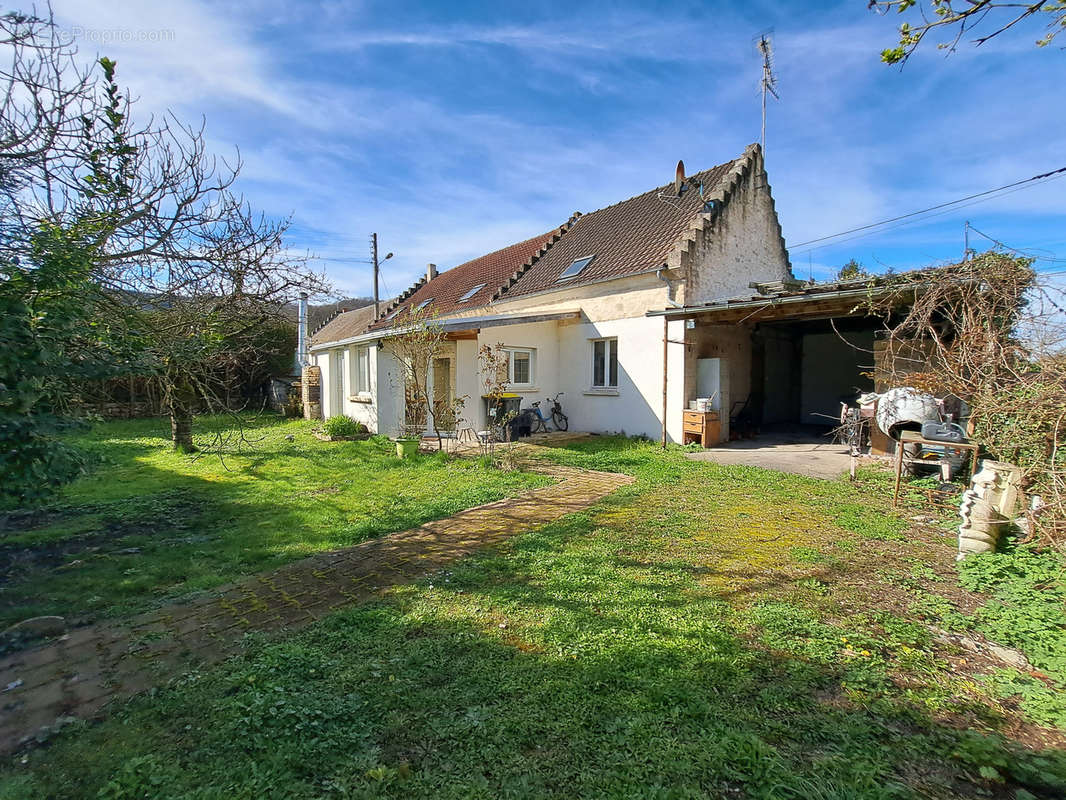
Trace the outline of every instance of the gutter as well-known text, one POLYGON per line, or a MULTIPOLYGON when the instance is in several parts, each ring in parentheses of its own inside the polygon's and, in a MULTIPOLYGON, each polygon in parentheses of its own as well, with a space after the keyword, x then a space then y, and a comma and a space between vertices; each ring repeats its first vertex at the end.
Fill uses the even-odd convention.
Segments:
POLYGON ((671 296, 674 292, 674 290, 670 279, 664 273, 669 269, 664 262, 664 264, 656 270, 656 277, 658 278, 666 284, 668 289, 667 302, 674 308, 683 308, 682 304, 674 300, 671 296))
MULTIPOLYGON (((495 327, 512 324, 522 324, 578 318, 581 310, 573 309, 564 311, 536 312, 520 316, 510 315, 494 315, 478 317, 454 317, 436 321, 446 332, 474 328, 495 327)), ((368 332, 344 339, 311 345, 311 353, 341 346, 391 338, 414 330, 416 326, 408 325, 400 328, 391 328, 368 332)))
POLYGON ((510 301, 536 297, 563 291, 569 288, 581 288, 587 286, 592 286, 642 276, 657 274, 662 267, 654 267, 622 275, 609 276, 579 283, 570 283, 530 292, 512 295, 504 294, 492 301, 491 306, 501 305, 510 301))

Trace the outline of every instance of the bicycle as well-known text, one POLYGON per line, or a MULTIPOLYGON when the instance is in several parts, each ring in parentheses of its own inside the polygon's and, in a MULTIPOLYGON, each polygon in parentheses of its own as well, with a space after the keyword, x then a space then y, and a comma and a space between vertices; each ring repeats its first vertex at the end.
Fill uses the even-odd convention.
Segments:
POLYGON ((552 404, 550 413, 552 421, 557 431, 566 431, 568 428, 568 417, 563 413, 559 399, 564 393, 560 392, 554 398, 550 398, 552 404))
POLYGON ((533 434, 542 432, 546 434, 550 430, 547 426, 547 421, 539 407, 541 402, 537 401, 532 403, 530 409, 527 409, 522 412, 528 414, 531 420, 530 433, 533 434))
MULTIPOLYGON (((540 401, 533 402, 530 408, 522 412, 531 416, 531 433, 549 432, 554 429, 548 427, 546 418, 540 408, 540 401)), ((560 392, 553 398, 546 398, 551 404, 550 417, 555 431, 566 431, 568 427, 568 417, 563 413, 558 398, 564 393, 560 392)))

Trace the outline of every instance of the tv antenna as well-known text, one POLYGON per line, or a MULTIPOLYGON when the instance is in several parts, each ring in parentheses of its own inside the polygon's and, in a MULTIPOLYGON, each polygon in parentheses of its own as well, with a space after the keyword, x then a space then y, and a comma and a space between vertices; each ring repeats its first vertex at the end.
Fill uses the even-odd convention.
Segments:
POLYGON ((762 108, 761 145, 765 153, 766 115, 767 93, 779 100, 776 84, 776 77, 773 72, 773 55, 772 44, 769 33, 765 33, 759 36, 757 45, 763 59, 761 83, 762 108))

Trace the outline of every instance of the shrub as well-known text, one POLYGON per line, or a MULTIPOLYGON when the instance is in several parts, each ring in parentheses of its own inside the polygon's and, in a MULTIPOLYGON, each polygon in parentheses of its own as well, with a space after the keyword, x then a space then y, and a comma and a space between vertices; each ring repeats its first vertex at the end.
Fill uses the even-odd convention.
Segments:
POLYGON ((326 420, 323 426, 324 433, 332 437, 351 437, 363 435, 367 433, 367 429, 365 425, 345 415, 337 415, 326 420))

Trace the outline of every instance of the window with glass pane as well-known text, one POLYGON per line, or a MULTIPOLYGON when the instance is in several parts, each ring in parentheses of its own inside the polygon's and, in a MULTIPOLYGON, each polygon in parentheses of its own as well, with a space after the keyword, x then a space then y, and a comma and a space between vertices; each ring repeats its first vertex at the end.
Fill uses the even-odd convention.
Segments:
POLYGON ((532 383, 532 355, 531 351, 525 350, 512 350, 510 353, 510 383, 515 384, 528 384, 532 383))
POLYGON ((368 347, 362 347, 357 350, 356 391, 359 393, 370 393, 370 353, 368 347))
POLYGON ((592 342, 593 347, 592 382, 593 387, 604 388, 616 388, 618 384, 617 339, 599 339, 592 342))

